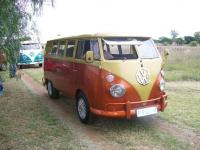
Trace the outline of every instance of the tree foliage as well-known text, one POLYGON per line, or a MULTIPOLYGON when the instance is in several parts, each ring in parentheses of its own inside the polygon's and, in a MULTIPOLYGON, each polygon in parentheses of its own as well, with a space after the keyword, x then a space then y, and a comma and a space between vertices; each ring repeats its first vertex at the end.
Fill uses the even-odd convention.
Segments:
MULTIPOLYGON (((43 4, 45 0, 0 0, 0 51, 2 51, 6 54, 8 58, 7 58, 10 63, 15 63, 17 58, 16 55, 20 45, 20 38, 22 38, 22 34, 24 36, 27 23, 31 18, 31 14, 27 11, 27 7, 32 6, 33 10, 33 12, 37 12, 41 9, 43 4)), ((53 0, 51 0, 52 4, 53 6, 53 0)))
POLYGON ((196 39, 192 36, 184 36, 184 42, 185 44, 189 44, 191 42, 195 40, 196 39))
POLYGON ((173 40, 172 42, 172 39, 165 37, 160 37, 158 41, 160 42, 158 43, 161 43, 165 45, 169 45, 172 44, 173 40))
POLYGON ((197 41, 200 45, 200 32, 195 32, 194 35, 195 41, 197 41))
POLYGON ((194 47, 198 45, 197 41, 192 41, 188 44, 193 47, 194 47))
POLYGON ((176 38, 175 41, 176 44, 179 45, 183 45, 184 43, 184 42, 183 38, 176 38))

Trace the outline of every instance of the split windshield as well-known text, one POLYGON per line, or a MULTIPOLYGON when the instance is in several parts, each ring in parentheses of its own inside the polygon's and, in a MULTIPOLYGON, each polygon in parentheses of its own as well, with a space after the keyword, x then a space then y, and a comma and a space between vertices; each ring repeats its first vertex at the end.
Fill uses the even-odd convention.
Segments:
POLYGON ((32 43, 28 44, 22 44, 21 46, 21 50, 36 50, 40 49, 40 45, 37 43, 32 43))
POLYGON ((159 57, 157 50, 155 47, 152 39, 146 39, 128 38, 104 38, 103 41, 103 46, 104 58, 108 60, 118 60, 133 59, 142 58, 146 59, 150 58, 155 58, 159 57))

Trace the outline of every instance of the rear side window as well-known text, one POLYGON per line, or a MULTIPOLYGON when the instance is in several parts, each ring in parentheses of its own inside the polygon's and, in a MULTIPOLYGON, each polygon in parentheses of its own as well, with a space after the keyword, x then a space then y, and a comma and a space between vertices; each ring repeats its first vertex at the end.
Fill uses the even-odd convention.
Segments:
POLYGON ((52 56, 56 56, 58 51, 58 41, 53 41, 53 45, 50 55, 52 56))
POLYGON ((75 45, 75 40, 69 40, 67 45, 66 52, 66 56, 69 57, 73 57, 73 53, 75 45))

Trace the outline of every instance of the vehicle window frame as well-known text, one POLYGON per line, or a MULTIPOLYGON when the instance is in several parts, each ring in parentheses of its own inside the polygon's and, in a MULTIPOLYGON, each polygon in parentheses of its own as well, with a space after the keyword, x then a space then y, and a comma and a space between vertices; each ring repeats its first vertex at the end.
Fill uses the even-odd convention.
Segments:
MULTIPOLYGON (((95 50, 91 49, 91 43, 90 42, 92 41, 96 41, 98 45, 98 48, 99 58, 95 58, 95 53, 94 56, 94 61, 100 61, 101 59, 100 44, 98 38, 85 38, 83 39, 79 39, 77 40, 77 44, 75 54, 75 59, 80 60, 84 60, 85 62, 85 57, 79 58, 77 58, 77 54, 78 48, 79 45, 78 45, 80 41, 89 41, 90 47, 89 50, 93 50, 94 53, 94 51, 95 50)), ((85 54, 83 55, 82 53, 83 57, 85 54)))
POLYGON ((64 56, 67 58, 74 58, 75 53, 77 45, 77 40, 75 39, 67 39, 66 42, 65 52, 64 56), (69 41, 74 41, 74 46, 72 56, 67 55, 68 49, 69 41))
POLYGON ((123 45, 114 45, 117 49, 118 54, 117 52, 117 54, 111 53, 112 52, 110 48, 110 45, 106 44, 104 45, 105 41, 104 42, 104 38, 101 38, 102 50, 103 54, 102 52, 103 56, 101 56, 105 59, 103 60, 110 60, 108 61, 113 60, 127 60, 125 59, 130 60, 135 60, 139 59, 139 56, 137 47, 134 45, 128 45, 130 46, 130 50, 131 50, 134 52, 132 54, 131 51, 130 52, 130 54, 123 53, 122 48, 123 45), (114 55, 120 55, 118 56, 123 55, 130 55, 133 54, 135 58, 117 59, 118 58, 114 55), (104 47, 105 46, 107 50, 106 52, 109 52, 111 55, 106 56, 109 58, 106 58, 105 56, 104 47))
POLYGON ((57 54, 56 56, 60 58, 63 58, 65 56, 65 52, 67 43, 65 39, 63 39, 59 40, 58 44, 59 43, 58 47, 57 54), (62 55, 59 54, 61 44, 62 45, 64 46, 62 55), (64 42, 63 43, 63 44, 60 43, 64 42))
POLYGON ((51 53, 48 53, 50 56, 55 57, 57 56, 57 54, 59 46, 59 40, 56 40, 52 41, 52 46, 50 52, 51 53), (52 53, 53 49, 55 45, 57 45, 57 50, 55 54, 52 53), (56 42, 57 44, 55 44, 56 42))
POLYGON ((153 40, 152 39, 149 39, 145 41, 151 41, 151 43, 154 49, 155 49, 155 53, 158 55, 155 57, 142 57, 139 49, 139 46, 136 46, 136 47, 138 54, 139 58, 142 59, 153 59, 160 58, 160 54, 153 40))

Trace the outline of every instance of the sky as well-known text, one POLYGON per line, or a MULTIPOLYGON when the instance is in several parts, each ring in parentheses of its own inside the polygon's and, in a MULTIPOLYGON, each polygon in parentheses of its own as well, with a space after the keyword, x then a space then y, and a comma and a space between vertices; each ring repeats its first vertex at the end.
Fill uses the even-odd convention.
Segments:
POLYGON ((36 17, 37 27, 40 34, 40 38, 42 42, 46 42, 47 40, 59 35, 66 36, 95 33, 104 33, 127 34, 142 36, 150 36, 156 39, 161 36, 165 36, 170 37, 170 30, 176 30, 179 34, 179 36, 192 35, 197 31, 200 31, 200 22, 199 18, 200 12, 200 0, 55 0, 54 7, 52 7, 49 5, 45 4, 42 11, 40 15, 36 17))

